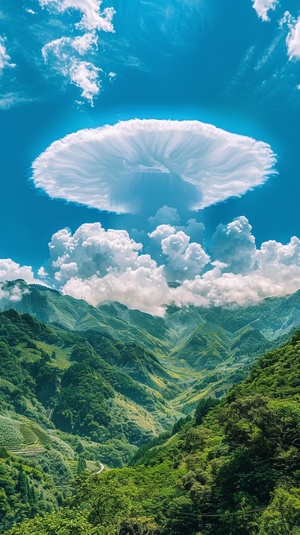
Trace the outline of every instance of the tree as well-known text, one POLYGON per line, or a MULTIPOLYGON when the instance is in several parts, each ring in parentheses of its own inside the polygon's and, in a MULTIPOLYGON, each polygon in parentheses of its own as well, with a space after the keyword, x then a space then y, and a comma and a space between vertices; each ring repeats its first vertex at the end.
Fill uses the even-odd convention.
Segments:
POLYGON ((220 403, 220 401, 214 398, 208 397, 200 400, 196 407, 195 412, 195 426, 197 426, 201 424, 203 420, 203 419, 213 407, 220 403))
POLYGON ((81 455, 78 460, 77 467, 77 474, 79 474, 84 471, 87 467, 87 465, 86 461, 83 456, 82 458, 81 455))
POLYGON ((268 508, 264 512, 261 517, 259 535, 300 535, 300 488, 293 488, 287 489, 279 487, 273 492, 273 498, 268 508))

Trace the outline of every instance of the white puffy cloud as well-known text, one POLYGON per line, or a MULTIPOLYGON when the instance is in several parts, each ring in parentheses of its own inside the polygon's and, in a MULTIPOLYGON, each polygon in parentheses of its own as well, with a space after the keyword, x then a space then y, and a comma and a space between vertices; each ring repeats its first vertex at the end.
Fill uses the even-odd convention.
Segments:
POLYGON ((11 259, 0 259, 0 282, 7 281, 11 281, 19 279, 22 279, 29 283, 33 283, 38 281, 34 277, 33 271, 31 266, 22 266, 11 259))
POLYGON ((99 78, 99 73, 101 69, 97 68, 93 63, 83 60, 82 56, 97 47, 98 39, 97 35, 93 32, 84 34, 73 39, 65 37, 52 41, 43 47, 42 52, 45 62, 50 63, 53 68, 82 90, 81 96, 86 99, 92 104, 95 96, 99 94, 101 87, 101 82, 99 78))
POLYGON ((155 215, 148 218, 148 221, 151 227, 157 227, 158 225, 165 224, 176 225, 180 224, 180 217, 178 213, 176 208, 173 208, 166 205, 163 205, 162 207, 158 209, 155 215))
POLYGON ((295 291, 294 288, 298 289, 298 286, 300 278, 300 240, 296 237, 292 237, 289 243, 285 245, 282 244, 273 240, 263 243, 260 249, 256 253, 256 269, 260 271, 263 275, 263 276, 271 278, 279 284, 283 284, 291 292, 295 291))
POLYGON ((149 235, 150 238, 160 245, 161 245, 163 239, 175 234, 176 230, 175 227, 172 226, 168 224, 161 224, 152 232, 149 235))
POLYGON ((251 268, 253 263, 255 250, 256 250, 254 236, 251 234, 252 228, 245 216, 241 216, 227 225, 219 224, 212 238, 213 242, 212 254, 214 259, 226 264, 228 269, 227 270, 233 273, 243 273, 248 272, 251 268))
POLYGON ((299 59, 300 57, 300 16, 297 20, 291 19, 289 19, 289 24, 290 30, 287 37, 286 41, 287 45, 289 59, 299 59))
POLYGON ((22 297, 30 292, 30 290, 26 288, 25 289, 20 285, 17 283, 12 286, 11 287, 7 285, 7 283, 0 282, 0 306, 4 302, 6 305, 8 300, 13 306, 13 304, 22 300, 22 297))
POLYGON ((99 223, 81 225, 73 235, 66 228, 54 234, 49 245, 50 254, 52 263, 51 266, 55 274, 55 278, 62 283, 72 277, 87 278, 95 275, 102 277, 110 271, 114 270, 123 272, 128 268, 136 269, 142 266, 151 267, 155 264, 148 255, 139 255, 142 245, 137 243, 129 237, 128 233, 124 230, 104 230, 99 223))
MULTIPOLYGON (((230 133, 210 125, 195 121, 138 120, 136 119, 94 129, 81 130, 55 142, 33 162, 33 180, 36 186, 42 188, 53 198, 61 198, 103 210, 125 213, 136 210, 133 201, 142 190, 144 205, 147 201, 147 185, 155 183, 167 190, 169 183, 169 196, 175 188, 193 187, 193 201, 183 208, 198 210, 226 199, 232 196, 239 196, 258 185, 263 184, 273 171, 275 157, 269 145, 251 138, 230 133)), ((182 202, 189 202, 183 198, 182 202)))
POLYGON ((288 244, 284 245, 273 240, 263 243, 259 249, 256 248, 251 226, 245 216, 240 216, 227 225, 219 225, 213 237, 212 262, 206 252, 196 243, 189 244, 188 237, 182 232, 169 225, 161 225, 150 235, 156 242, 160 242, 165 256, 164 270, 167 280, 180 280, 181 284, 177 287, 170 289, 169 302, 175 302, 178 306, 191 305, 208 307, 213 306, 233 307, 240 306, 246 306, 260 302, 264 298, 272 296, 277 297, 293 293, 300 288, 300 239, 294 236, 288 244))
POLYGON ((5 44, 5 38, 0 36, 0 76, 5 67, 15 67, 15 64, 10 63, 11 59, 12 58, 8 55, 5 44))
MULTIPOLYGON (((225 248, 225 253, 228 254, 236 272, 229 269, 227 264, 219 260, 212 263, 213 268, 201 276, 197 276, 192 280, 186 280, 177 288, 171 290, 172 298, 178 306, 193 304, 197 306, 218 306, 227 307, 246 306, 257 303, 267 297, 278 297, 296 292, 300 287, 300 241, 297 237, 293 237, 288 244, 284 245, 273 240, 263 243, 260 249, 255 248, 250 226, 245 218, 239 218, 233 222, 236 230, 237 223, 242 221, 244 230, 240 229, 240 234, 246 238, 240 241, 241 253, 243 250, 247 258, 246 265, 241 260, 241 255, 238 251, 239 239, 238 235, 232 236, 231 240, 236 240, 234 245, 230 251, 225 248), (239 264, 241 268, 241 272, 236 271, 239 264)), ((222 236, 219 232, 218 236, 222 245, 222 236)), ((222 257, 222 246, 219 250, 222 257)), ((226 228, 232 227, 230 223, 226 228)))
POLYGON ((51 260, 47 271, 56 281, 63 293, 84 299, 94 305, 107 300, 117 301, 131 308, 136 308, 157 315, 163 314, 163 306, 168 300, 169 289, 163 273, 163 268, 157 266, 156 262, 148 255, 140 253, 142 246, 131 239, 126 231, 120 230, 104 230, 99 223, 81 225, 73 235, 66 228, 54 234, 49 245, 51 260))
POLYGON ((268 13, 270 10, 274 10, 277 4, 278 4, 278 0, 252 0, 253 4, 253 8, 254 8, 258 15, 262 20, 267 21, 269 20, 268 13))
POLYGON ((77 298, 82 298, 94 305, 107 301, 116 301, 121 303, 131 309, 137 309, 155 316, 163 316, 165 312, 165 304, 170 301, 170 291, 164 276, 162 267, 145 267, 141 266, 136 269, 128 268, 123 272, 119 272, 112 271, 102 278, 95 276, 86 279, 72 278, 66 283, 62 289, 64 293, 77 298))
MULTIPOLYGON (((188 220, 185 226, 180 224, 181 220, 179 215, 177 209, 165 205, 158 209, 155 215, 148 218, 148 221, 151 227, 155 229, 149 236, 153 239, 159 240, 159 235, 162 231, 163 228, 171 227, 175 230, 185 232, 192 240, 197 242, 203 244, 204 240, 204 236, 205 228, 204 224, 200 222, 193 218, 188 220)), ((167 235, 170 234, 169 230, 167 235)), ((159 243, 161 243, 161 237, 159 243)))
POLYGON ((116 230, 104 230, 99 223, 81 225, 73 235, 68 229, 63 229, 54 234, 49 245, 51 261, 47 267, 47 273, 39 271, 41 276, 48 276, 48 281, 55 280, 56 285, 64 293, 78 298, 82 298, 95 305, 108 300, 117 301, 131 308, 136 308, 155 315, 163 314, 164 306, 170 302, 171 296, 167 280, 181 280, 185 278, 192 278, 202 270, 209 260, 208 256, 199 244, 189 243, 190 239, 183 231, 176 232, 175 228, 168 225, 161 225, 154 232, 152 238, 157 240, 161 245, 166 264, 159 267, 149 254, 142 254, 142 246, 131 239, 126 231, 116 230))
POLYGON ((191 281, 187 280, 182 283, 182 285, 172 291, 172 298, 177 306, 185 306, 190 305, 208 307, 212 306, 229 308, 233 307, 242 306, 240 307, 256 304, 266 297, 273 296, 286 295, 282 291, 282 287, 276 287, 273 281, 263 277, 258 273, 252 273, 248 275, 235 274, 231 273, 223 273, 221 267, 217 266, 214 269, 206 273, 202 277, 197 276, 191 281))
POLYGON ((203 245, 204 239, 205 225, 201 222, 199 222, 192 218, 188 220, 187 225, 184 227, 178 227, 178 230, 182 230, 194 241, 203 245))
POLYGON ((182 231, 178 231, 163 239, 161 243, 162 252, 167 258, 165 270, 166 276, 169 281, 182 281, 186 279, 192 279, 201 272, 204 267, 209 263, 210 258, 199 243, 190 243, 190 238, 182 231))
POLYGON ((102 0, 39 0, 39 4, 43 7, 55 10, 61 13, 72 10, 76 10, 80 12, 82 16, 82 18, 80 22, 75 25, 80 29, 89 30, 102 30, 106 32, 114 32, 112 21, 115 12, 114 8, 110 7, 106 8, 101 12, 101 8, 102 0))
POLYGON ((170 225, 159 225, 153 232, 148 235, 155 244, 160 245, 161 252, 160 259, 165 266, 164 271, 167 280, 171 282, 177 282, 186 279, 191 279, 200 273, 209 262, 210 258, 199 243, 194 242, 190 243, 190 236, 186 234, 183 230, 179 230, 170 225))

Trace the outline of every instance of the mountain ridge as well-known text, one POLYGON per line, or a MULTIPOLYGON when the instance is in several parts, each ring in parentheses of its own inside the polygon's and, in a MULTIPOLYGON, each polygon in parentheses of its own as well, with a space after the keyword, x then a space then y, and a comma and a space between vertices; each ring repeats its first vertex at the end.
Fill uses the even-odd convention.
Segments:
POLYGON ((9 535, 49 535, 63 526, 67 535, 71 535, 75 526, 78 534, 127 535, 137 534, 160 535, 225 535, 251 535, 298 534, 300 523, 300 414, 299 407, 300 385, 300 330, 297 330, 284 345, 260 357, 247 378, 234 388, 219 402, 211 398, 202 399, 197 406, 194 416, 179 420, 172 430, 142 446, 126 468, 103 471, 100 476, 82 473, 75 483, 76 492, 57 513, 28 521, 5 533, 9 535))
MULTIPOLYGON (((136 344, 157 358, 173 377, 186 382, 187 386, 213 376, 215 372, 223 376, 224 387, 216 386, 218 392, 226 391, 230 385, 230 379, 239 376, 246 371, 255 357, 278 345, 291 330, 300 326, 300 291, 290 296, 278 298, 269 298, 257 305, 235 309, 188 307, 179 308, 174 306, 169 306, 164 317, 155 317, 138 310, 132 310, 116 302, 106 303, 94 307, 84 301, 60 294, 58 291, 39 285, 29 285, 23 281, 15 281, 2 284, 2 293, 7 296, 0 299, 0 309, 5 310, 12 306, 21 313, 29 313, 39 320, 79 332, 97 331, 117 341, 127 344, 136 344)), ((189 400, 194 406, 202 394, 198 392, 194 400, 189 400)), ((210 381, 210 395, 214 395, 213 381, 210 381)))

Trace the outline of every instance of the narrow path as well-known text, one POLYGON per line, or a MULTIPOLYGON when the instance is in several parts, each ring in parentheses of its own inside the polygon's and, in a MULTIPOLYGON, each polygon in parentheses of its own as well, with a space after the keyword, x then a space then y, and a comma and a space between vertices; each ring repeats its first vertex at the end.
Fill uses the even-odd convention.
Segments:
POLYGON ((100 461, 100 468, 96 473, 96 474, 100 474, 105 468, 104 466, 100 461))

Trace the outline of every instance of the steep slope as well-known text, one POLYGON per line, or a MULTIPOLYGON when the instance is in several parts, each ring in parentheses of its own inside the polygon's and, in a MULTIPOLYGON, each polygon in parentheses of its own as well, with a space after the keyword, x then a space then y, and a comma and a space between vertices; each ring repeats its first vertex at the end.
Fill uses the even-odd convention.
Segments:
MULTIPOLYGON (((30 418, 39 424, 50 428, 54 426, 64 432, 88 437, 98 443, 108 444, 112 439, 117 440, 124 444, 124 452, 128 451, 128 445, 139 445, 147 438, 170 426, 177 415, 165 400, 179 391, 175 380, 159 363, 156 358, 137 346, 128 346, 106 339, 97 333, 89 331, 88 336, 94 342, 98 353, 84 336, 54 326, 50 327, 37 321, 27 314, 21 315, 16 310, 9 310, 0 314, 0 406, 3 413, 13 413, 30 418), (132 375, 140 376, 142 380, 138 382, 125 371, 126 365, 118 367, 110 365, 106 346, 99 339, 109 342, 110 353, 127 363, 144 360, 140 370, 134 371, 132 375)), ((114 463, 113 446, 112 454, 107 460, 114 463)))
POLYGON ((219 403, 209 398, 203 400, 198 404, 194 420, 190 417, 177 423, 172 432, 160 437, 145 445, 137 452, 130 467, 104 472, 94 478, 85 473, 77 482, 77 493, 64 509, 43 519, 43 525, 36 519, 12 530, 6 535, 49 535, 63 524, 68 534, 76 528, 80 535, 99 533, 103 535, 118 534, 147 533, 151 535, 225 535, 251 535, 298 534, 300 523, 300 412, 299 408, 300 386, 300 331, 297 331, 284 347, 269 352, 257 362, 247 379, 234 389, 219 403), (81 517, 76 516, 79 506, 81 517))
POLYGON ((185 308, 168 307, 164 318, 154 317, 136 310, 129 310, 124 306, 117 303, 103 304, 96 308, 89 305, 84 301, 65 296, 56 291, 43 286, 35 285, 28 285, 23 281, 2 283, 3 296, 0 300, 0 309, 14 308, 21 313, 29 313, 41 321, 48 323, 55 323, 74 330, 80 330, 97 329, 127 343, 137 342, 146 349, 161 353, 167 353, 190 336, 203 322, 220 327, 232 335, 247 328, 251 328, 261 333, 267 340, 271 341, 286 334, 292 329, 300 325, 300 291, 291 296, 280 298, 270 298, 257 305, 244 308, 233 309, 189 307, 185 308))
POLYGON ((133 379, 154 390, 167 399, 173 399, 172 403, 174 410, 187 412, 192 409, 202 396, 210 394, 219 397, 226 393, 231 386, 245 377, 254 358, 267 350, 277 346, 290 330, 300 325, 300 292, 288 297, 276 299, 267 299, 258 305, 245 308, 227 310, 219 308, 206 309, 197 307, 179 308, 172 306, 168 308, 164 317, 154 317, 136 310, 131 310, 117 303, 107 303, 95 308, 83 301, 74 299, 42 286, 28 285, 22 281, 3 283, 0 308, 7 309, 13 304, 14 308, 22 313, 28 312, 40 320, 78 332, 95 340, 95 336, 88 333, 97 331, 102 337, 102 357, 110 364, 118 367, 133 379), (125 354, 120 344, 116 350, 115 341, 125 344, 125 354), (114 345, 114 355, 110 352, 109 344, 114 345))
POLYGON ((120 342, 115 342, 110 336, 104 335, 97 330, 84 331, 83 335, 98 354, 100 354, 110 365, 115 366, 127 374, 133 379, 158 391, 166 398, 174 398, 176 394, 180 392, 180 388, 175 384, 179 382, 179 378, 175 374, 168 371, 159 361, 154 355, 142 348, 137 343, 127 344, 120 342))
POLYGON ((2 283, 4 297, 0 298, 0 310, 6 310, 12 308, 21 313, 28 313, 40 321, 46 323, 53 323, 69 329, 81 331, 97 328, 102 332, 120 340, 130 343, 139 341, 147 350, 158 349, 163 351, 165 347, 162 334, 158 326, 163 324, 163 320, 137 311, 130 311, 122 305, 115 303, 97 308, 90 305, 85 301, 62 295, 57 291, 38 285, 28 285, 23 280, 2 283), (154 335, 152 337, 149 327, 152 323, 154 335), (139 322, 148 326, 144 328, 139 326, 139 322), (133 312, 132 321, 127 321, 131 316, 133 312))

